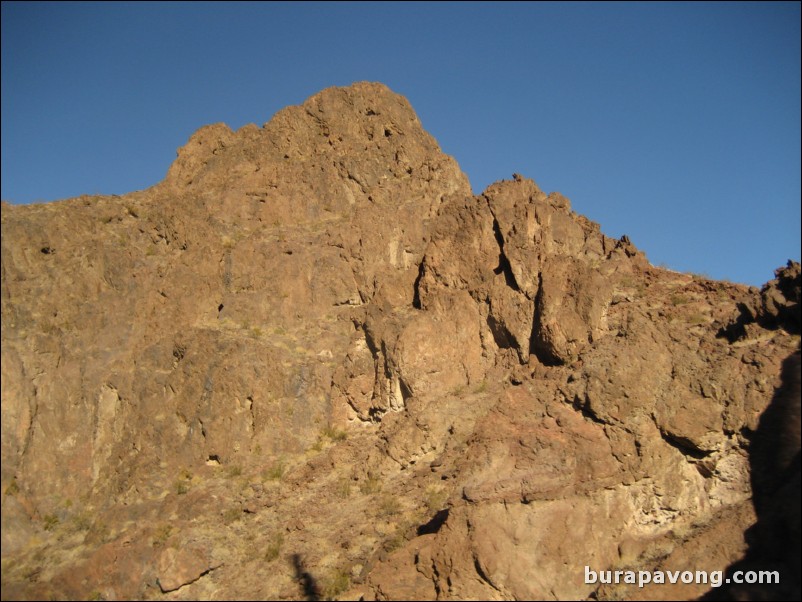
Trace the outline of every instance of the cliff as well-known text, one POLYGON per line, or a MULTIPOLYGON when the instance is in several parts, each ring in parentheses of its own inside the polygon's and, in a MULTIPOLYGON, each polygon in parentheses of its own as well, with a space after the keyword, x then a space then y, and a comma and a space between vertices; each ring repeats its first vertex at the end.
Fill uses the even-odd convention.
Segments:
POLYGON ((268 124, 232 131, 222 123, 201 128, 179 152, 164 181, 144 191, 113 197, 83 197, 46 205, 2 206, 2 598, 188 599, 245 598, 454 599, 695 598, 710 584, 653 586, 585 584, 583 570, 722 570, 746 553, 745 530, 754 523, 749 446, 763 413, 782 384, 781 363, 799 347, 800 264, 790 262, 761 290, 653 267, 626 237, 611 240, 596 224, 572 211, 569 200, 517 174, 475 196, 455 161, 441 152, 406 100, 378 83, 328 89, 277 114, 268 124))

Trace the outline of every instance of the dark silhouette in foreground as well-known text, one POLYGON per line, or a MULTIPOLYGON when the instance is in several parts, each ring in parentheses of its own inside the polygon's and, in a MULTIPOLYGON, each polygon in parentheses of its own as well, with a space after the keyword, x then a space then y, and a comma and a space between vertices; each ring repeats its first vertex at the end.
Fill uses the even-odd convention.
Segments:
POLYGON ((292 554, 291 559, 295 573, 295 577, 303 589, 305 599, 309 601, 316 601, 321 600, 321 596, 320 591, 315 579, 310 573, 306 571, 299 554, 292 554))
POLYGON ((800 518, 802 511, 802 492, 800 460, 800 365, 800 352, 796 351, 784 361, 781 375, 782 381, 771 403, 762 415, 750 447, 750 463, 754 505, 758 520, 746 533, 748 548, 744 558, 727 568, 724 585, 707 593, 702 600, 799 600, 802 595, 800 584, 800 550, 802 543, 800 536, 800 518), (780 584, 734 583, 734 577, 739 570, 744 575, 749 571, 770 571, 779 574, 780 584))

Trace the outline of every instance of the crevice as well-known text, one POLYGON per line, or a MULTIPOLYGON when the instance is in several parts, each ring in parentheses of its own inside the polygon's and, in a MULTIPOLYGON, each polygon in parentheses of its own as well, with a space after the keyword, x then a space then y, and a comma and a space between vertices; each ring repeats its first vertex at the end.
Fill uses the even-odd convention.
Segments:
POLYGON ((424 274, 425 270, 424 265, 424 261, 422 260, 418 268, 418 274, 414 282, 413 289, 413 307, 416 309, 422 309, 421 301, 420 296, 420 283, 424 274))
POLYGON ((501 591, 497 585, 493 583, 493 582, 490 578, 485 572, 482 568, 477 557, 474 554, 474 567, 480 579, 484 581, 495 590, 501 593, 501 591))
POLYGON ((583 417, 597 424, 606 425, 611 425, 611 423, 602 419, 591 409, 589 400, 586 398, 583 403, 577 395, 572 403, 572 407, 577 411, 581 413, 583 417))
POLYGON ((506 285, 515 291, 520 293, 520 289, 514 276, 510 262, 504 251, 504 240, 501 232, 499 222, 493 214, 493 229, 495 238, 499 247, 499 253, 498 266, 493 270, 496 275, 503 273, 506 285))
POLYGON ((192 580, 182 584, 177 587, 170 589, 165 589, 160 582, 157 578, 157 582, 162 593, 179 592, 184 588, 199 581, 202 578, 218 568, 223 565, 219 565, 210 567, 201 573, 196 578, 192 580))
POLYGON ((399 383, 399 387, 401 391, 403 405, 406 406, 406 401, 414 395, 409 387, 399 375, 398 379, 399 383))
POLYGON ((534 310, 532 324, 532 329, 529 342, 529 353, 534 354, 543 365, 551 367, 563 365, 563 361, 552 353, 542 342, 539 335, 542 328, 541 319, 541 310, 543 303, 543 286, 542 271, 538 275, 538 284, 537 293, 533 302, 534 310))
POLYGON ((175 343, 173 349, 172 355, 174 359, 173 360, 173 368, 185 357, 186 351, 186 347, 180 344, 175 343))
POLYGON ((496 345, 501 349, 518 348, 518 347, 514 338, 505 325, 500 322, 490 313, 487 317, 487 323, 496 345))
POLYGON ((362 324, 361 327, 364 334, 365 339, 367 346, 373 357, 375 362, 379 359, 380 353, 379 349, 375 342, 370 334, 369 330, 365 324, 362 324))
POLYGON ((666 432, 662 429, 658 429, 663 440, 672 447, 676 449, 690 460, 700 460, 705 458, 713 452, 701 450, 689 440, 686 438, 666 432))
POLYGON ((499 222, 493 210, 488 198, 484 197, 487 203, 491 215, 493 219, 493 228, 494 236, 499 247, 499 255, 498 266, 493 270, 496 275, 503 273, 505 278, 505 284, 517 292, 521 292, 512 270, 510 262, 504 251, 504 239, 501 231, 499 222))
POLYGON ((254 399, 253 395, 248 395, 246 398, 247 404, 247 408, 249 412, 251 432, 251 440, 255 435, 256 430, 255 425, 256 421, 255 416, 255 412, 253 407, 254 399))
POLYGON ((368 412, 370 418, 370 422, 377 423, 381 422, 383 416, 387 411, 386 409, 377 407, 371 407, 368 412))

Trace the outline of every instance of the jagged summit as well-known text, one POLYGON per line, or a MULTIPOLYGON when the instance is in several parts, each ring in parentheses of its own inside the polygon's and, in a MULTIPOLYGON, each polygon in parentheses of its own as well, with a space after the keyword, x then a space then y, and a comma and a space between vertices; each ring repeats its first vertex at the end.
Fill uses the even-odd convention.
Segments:
MULTIPOLYGON (((608 238, 598 225, 572 211, 568 200, 517 174, 475 196, 454 160, 424 131, 407 101, 380 84, 363 83, 321 91, 302 105, 281 110, 268 124, 232 131, 221 123, 200 129, 179 152, 164 181, 143 192, 32 206, 2 205, 2 577, 4 598, 207 599, 213 598, 492 599, 699 597, 705 584, 642 588, 585 583, 583 569, 722 569, 742 555, 745 529, 753 523, 747 444, 771 398, 793 388, 793 360, 781 378, 780 364, 798 347, 800 269, 791 263, 763 291, 654 268, 628 240, 608 238)), ((798 438, 783 435, 782 458, 798 453, 798 438)), ((768 531, 787 533, 789 549, 800 549, 792 523, 768 531)), ((783 489, 777 508, 799 508, 783 489)), ((772 420, 797 425, 785 416, 782 402, 772 420)), ((762 464, 769 484, 783 478, 762 464)))
POLYGON ((302 219, 319 213, 346 214, 356 203, 394 203, 426 200, 425 214, 433 215, 443 196, 450 193, 470 194, 469 182, 453 159, 443 154, 436 142, 422 127, 420 121, 406 99, 380 83, 358 83, 348 87, 332 87, 313 96, 301 105, 283 109, 261 128, 249 124, 234 133, 222 123, 199 129, 178 152, 178 157, 169 170, 165 183, 180 190, 202 191, 206 194, 223 194, 227 203, 234 204, 256 200, 271 206, 271 199, 291 200, 288 212, 294 212, 302 219))

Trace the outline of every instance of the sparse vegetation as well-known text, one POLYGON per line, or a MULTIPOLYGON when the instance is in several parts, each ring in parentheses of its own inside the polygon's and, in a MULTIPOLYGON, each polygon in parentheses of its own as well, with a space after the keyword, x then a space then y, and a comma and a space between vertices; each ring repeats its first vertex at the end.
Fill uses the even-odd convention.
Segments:
POLYGON ((158 547, 163 546, 173 533, 173 526, 165 524, 160 526, 155 532, 153 536, 152 543, 153 547, 158 547))
POLYGON ((91 528, 92 524, 92 518, 89 512, 81 512, 72 517, 72 525, 76 531, 87 531, 91 528))
POLYGON ((351 494, 351 482, 347 479, 341 479, 336 485, 335 490, 335 494, 338 498, 343 499, 347 499, 351 494))
POLYGON ((43 526, 46 531, 53 531, 60 522, 59 518, 54 514, 47 514, 43 519, 43 526))
POLYGON ((8 496, 13 496, 19 493, 19 487, 15 477, 6 488, 4 493, 8 496))
POLYGON ((475 393, 482 393, 486 392, 488 388, 488 384, 487 380, 482 380, 480 384, 475 387, 474 392, 475 393))
POLYGON ((396 496, 389 494, 385 494, 381 499, 378 507, 380 516, 387 518, 397 515, 401 510, 401 506, 396 496))
POLYGON ((350 577, 349 572, 344 569, 340 569, 331 574, 323 586, 322 593, 325 599, 332 600, 347 590, 350 586, 350 577))
POLYGON ((241 519, 242 517, 242 512, 240 508, 236 507, 232 507, 224 511, 222 516, 224 523, 228 525, 241 519))
POLYGON ((691 300, 687 296, 680 294, 673 294, 670 298, 671 305, 676 306, 687 304, 691 300))
POLYGON ((264 557, 265 561, 270 562, 274 561, 279 557, 282 545, 283 545, 283 536, 280 532, 271 537, 266 548, 264 557))
POLYGON ((402 547, 407 540, 406 533, 406 528, 408 527, 402 525, 397 527, 394 534, 384 542, 383 546, 386 552, 390 553, 402 547))
POLYGON ((243 471, 241 465, 232 465, 227 468, 226 475, 231 478, 235 478, 241 476, 243 471))
POLYGON ((361 483, 360 488, 360 492, 367 495, 376 493, 380 493, 382 487, 380 479, 373 476, 369 476, 366 480, 361 483))
POLYGON ((431 486, 426 489, 424 501, 427 508, 430 512, 435 512, 441 510, 445 505, 447 498, 447 492, 435 486, 431 486))
POLYGON ((109 540, 110 536, 110 530, 108 526, 102 521, 96 521, 88 530, 87 538, 91 537, 93 541, 100 542, 105 542, 109 540))
POLYGON ((322 432, 323 436, 328 438, 332 441, 338 442, 339 441, 343 441, 347 439, 347 432, 337 429, 333 427, 329 426, 324 428, 322 432))
POLYGON ((458 396, 462 395, 465 391, 465 387, 464 385, 460 385, 451 390, 451 395, 458 396))
POLYGON ((264 481, 271 480, 280 480, 284 476, 285 470, 285 465, 283 460, 278 460, 270 466, 262 471, 262 476, 264 481))

